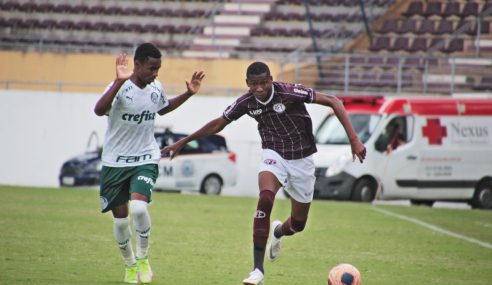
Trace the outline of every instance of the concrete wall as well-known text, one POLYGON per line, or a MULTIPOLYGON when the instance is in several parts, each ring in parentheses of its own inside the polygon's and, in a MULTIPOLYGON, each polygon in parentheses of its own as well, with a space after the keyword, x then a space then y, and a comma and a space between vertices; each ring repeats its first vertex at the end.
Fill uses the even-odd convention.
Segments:
MULTIPOLYGON (((61 90, 65 92, 93 92, 97 93, 115 78, 115 55, 85 54, 64 54, 10 51, 0 51, 0 83, 2 88, 15 89, 21 89, 54 91, 61 90)), ((190 80, 193 71, 204 71, 206 75, 200 94, 217 95, 236 95, 246 87, 245 80, 246 69, 253 60, 222 59, 193 59, 173 58, 164 56, 158 78, 167 88, 168 92, 180 92, 186 80, 190 80)), ((267 62, 273 75, 277 74, 279 65, 275 62, 267 62)), ((133 69, 133 57, 129 55, 129 68, 133 69)))
MULTIPOLYGON (((100 95, 95 93, 64 93, 48 91, 1 90, 0 95, 0 156, 2 160, 0 164, 0 184, 58 187, 57 176, 62 163, 69 158, 83 153, 86 149, 89 136, 93 130, 97 133, 101 144, 106 130, 106 118, 94 115, 93 108, 100 95)), ((238 184, 230 189, 224 189, 224 195, 235 195, 248 196, 257 194, 257 169, 261 147, 255 121, 247 116, 244 117, 225 128, 221 134, 225 136, 231 150, 237 152, 238 184)), ((210 120, 221 115, 226 106, 233 101, 234 97, 204 96, 195 96, 175 111, 157 119, 156 125, 170 127, 175 131, 188 133, 194 131, 210 120)), ((316 128, 326 113, 326 108, 318 105, 307 105, 316 128)))

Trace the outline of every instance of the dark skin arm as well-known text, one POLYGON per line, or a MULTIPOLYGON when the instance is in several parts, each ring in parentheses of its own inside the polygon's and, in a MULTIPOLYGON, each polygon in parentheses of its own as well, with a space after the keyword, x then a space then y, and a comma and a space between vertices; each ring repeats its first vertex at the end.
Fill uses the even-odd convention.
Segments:
POLYGON ((316 96, 314 103, 326 106, 331 107, 344 128, 346 132, 350 142, 354 161, 357 156, 361 164, 365 158, 366 154, 366 148, 359 139, 350 121, 346 111, 341 100, 334 96, 318 92, 317 91, 316 96))
POLYGON ((181 105, 193 95, 197 93, 200 88, 202 79, 203 79, 205 75, 202 71, 198 72, 194 72, 194 73, 190 82, 186 81, 187 90, 184 93, 169 100, 169 105, 162 109, 158 112, 159 115, 163 115, 172 111, 179 107, 181 105))
POLYGON ((172 145, 165 147, 160 151, 162 156, 169 152, 171 160, 179 152, 184 145, 189 142, 195 140, 199 138, 218 133, 226 126, 231 123, 222 117, 218 117, 204 125, 204 126, 195 132, 181 139, 172 145))

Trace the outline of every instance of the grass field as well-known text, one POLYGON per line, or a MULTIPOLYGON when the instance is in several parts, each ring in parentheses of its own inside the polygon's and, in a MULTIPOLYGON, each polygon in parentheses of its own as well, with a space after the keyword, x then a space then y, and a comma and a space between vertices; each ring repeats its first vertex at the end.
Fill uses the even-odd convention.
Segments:
MULTIPOLYGON (((283 240, 283 255, 276 263, 266 263, 266 285, 304 285, 325 284, 329 267, 341 262, 352 263, 361 271, 364 285, 445 284, 492 285, 492 248, 431 230, 420 225, 380 212, 376 208, 422 221, 460 235, 482 241, 487 245, 492 245, 492 211, 396 206, 375 206, 342 202, 314 201, 305 232, 283 240)), ((123 263, 113 239, 111 214, 99 214, 98 191, 86 189, 49 189, 0 186, 0 284, 120 284, 123 277, 123 263)), ((184 285, 209 284, 239 284, 251 269, 252 259, 251 237, 252 217, 257 202, 254 198, 220 197, 158 193, 153 196, 154 202, 150 209, 153 220, 151 250, 151 263, 156 274, 155 284, 184 285)), ((271 218, 286 218, 289 211, 289 200, 277 200, 271 218)))

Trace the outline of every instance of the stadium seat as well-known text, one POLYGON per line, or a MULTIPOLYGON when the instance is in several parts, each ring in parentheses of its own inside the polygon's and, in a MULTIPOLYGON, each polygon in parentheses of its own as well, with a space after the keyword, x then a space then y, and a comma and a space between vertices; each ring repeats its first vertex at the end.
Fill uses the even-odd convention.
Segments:
POLYGON ((460 3, 458 2, 451 2, 447 3, 443 13, 442 14, 443 17, 446 18, 453 16, 460 16, 460 3))
POLYGON ((106 8, 104 6, 100 5, 96 5, 92 6, 89 6, 87 12, 87 13, 92 14, 104 14, 106 10, 106 8))
POLYGON ((433 34, 434 32, 434 26, 435 22, 433 20, 427 19, 423 19, 419 27, 415 32, 415 33, 420 35, 425 34, 433 34))
POLYGON ((58 13, 68 13, 72 12, 72 6, 71 6, 67 4, 58 4, 53 8, 53 12, 58 13))
POLYGON ((71 7, 71 12, 77 14, 83 14, 87 13, 88 9, 88 6, 84 4, 79 4, 71 7))
POLYGON ((417 26, 416 21, 410 18, 409 19, 405 19, 401 24, 399 29, 397 31, 398 34, 413 33, 415 33, 417 30, 417 26))
POLYGON ((69 30, 73 29, 73 28, 75 24, 73 21, 69 20, 62 20, 57 23, 56 28, 64 30, 69 30))
POLYGON ((33 4, 35 3, 28 2, 21 4, 18 8, 19 11, 23 12, 32 13, 35 9, 36 11, 37 5, 33 4))
MULTIPOLYGON (((483 34, 489 34, 490 30, 490 22, 486 21, 481 21, 480 24, 480 33, 483 34)), ((472 35, 476 35, 478 31, 478 25, 475 21, 473 24, 471 29, 467 31, 468 34, 474 36, 472 35)))
POLYGON ((443 20, 438 22, 438 25, 435 31, 434 32, 435 35, 443 35, 452 33, 454 31, 453 26, 453 22, 448 20, 443 20))
POLYGON ((480 80, 479 84, 475 84, 473 87, 473 89, 481 91, 490 90, 492 90, 492 77, 490 76, 484 76, 480 78, 480 80))
POLYGON ((402 13, 405 17, 411 17, 415 15, 422 15, 423 13, 423 3, 419 1, 413 1, 408 7, 406 12, 402 13))
POLYGON ((38 4, 36 11, 42 13, 48 13, 53 11, 55 6, 53 5, 55 4, 48 3, 38 4))
POLYGON ((109 15, 121 15, 123 12, 123 8, 122 8, 118 6, 109 6, 104 9, 104 14, 109 15))
POLYGON ((394 42, 392 46, 390 46, 389 51, 408 51, 409 47, 409 39, 406 37, 397 37, 394 42))
POLYGON ((464 40, 459 38, 455 38, 450 41, 447 47, 445 47, 442 51, 446 53, 449 53, 460 52, 464 51, 464 40))
POLYGON ((39 28, 46 29, 50 29, 54 28, 57 24, 58 23, 54 20, 50 19, 46 19, 42 21, 41 21, 39 25, 39 28))
POLYGON ((370 48, 370 50, 376 52, 384 50, 389 50, 390 46, 390 38, 388 37, 377 37, 373 42, 373 43, 370 48))
POLYGON ((463 18, 465 18, 471 16, 478 16, 478 3, 474 2, 467 1, 460 16, 463 18))
POLYGON ((378 32, 383 34, 392 33, 396 33, 398 29, 398 20, 394 19, 388 19, 390 20, 385 20, 382 27, 378 30, 378 32))
MULTIPOLYGON (((7 2, 2 4, 2 10, 9 11, 19 10, 21 5, 20 3, 14 2, 7 2)), ((11 38, 10 39, 11 41, 11 38)))
POLYGON ((421 37, 416 37, 418 38, 414 38, 414 39, 408 50, 408 51, 413 53, 418 52, 422 52, 427 50, 427 38, 421 37))
POLYGON ((427 6, 425 10, 421 14, 425 17, 438 16, 442 16, 442 3, 440 2, 427 2, 427 6))

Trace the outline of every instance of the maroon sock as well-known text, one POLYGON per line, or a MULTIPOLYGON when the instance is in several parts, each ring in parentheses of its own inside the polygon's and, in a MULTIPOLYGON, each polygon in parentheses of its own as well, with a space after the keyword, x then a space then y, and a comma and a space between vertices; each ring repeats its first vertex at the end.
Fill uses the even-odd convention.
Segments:
POLYGON ((270 216, 274 201, 275 195, 274 191, 266 190, 259 191, 260 193, 256 213, 254 218, 253 229, 253 237, 254 249, 253 253, 254 261, 254 269, 256 268, 263 272, 264 272, 264 260, 265 250, 269 232, 270 216))
POLYGON ((258 203, 253 225, 253 238, 254 244, 256 248, 262 248, 266 247, 269 232, 270 222, 270 215, 272 210, 275 197, 275 192, 268 190, 260 191, 258 203))

